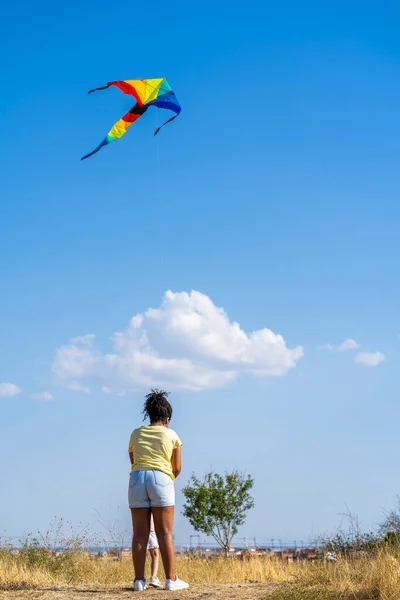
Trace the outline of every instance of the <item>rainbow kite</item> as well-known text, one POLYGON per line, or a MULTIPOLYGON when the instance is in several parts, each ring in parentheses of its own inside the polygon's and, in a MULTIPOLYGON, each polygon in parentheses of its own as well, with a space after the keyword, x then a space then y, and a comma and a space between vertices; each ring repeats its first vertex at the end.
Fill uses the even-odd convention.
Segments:
POLYGON ((90 94, 96 91, 107 89, 111 86, 117 86, 123 93, 134 96, 137 102, 120 120, 116 122, 105 138, 94 151, 84 156, 81 160, 83 160, 98 152, 101 148, 122 137, 133 123, 151 106, 166 109, 173 111, 175 115, 169 119, 155 131, 154 136, 158 133, 163 126, 172 121, 178 116, 181 111, 181 107, 166 78, 160 78, 156 79, 147 79, 125 80, 109 82, 106 86, 93 89, 88 92, 90 94))

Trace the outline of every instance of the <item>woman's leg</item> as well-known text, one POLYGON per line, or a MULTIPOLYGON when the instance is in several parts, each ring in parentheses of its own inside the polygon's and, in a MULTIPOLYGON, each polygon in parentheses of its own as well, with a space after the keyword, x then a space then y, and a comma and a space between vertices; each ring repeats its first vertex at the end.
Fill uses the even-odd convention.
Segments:
POLYGON ((165 573, 167 579, 176 580, 175 559, 173 536, 174 510, 174 506, 160 507, 152 506, 152 513, 153 513, 155 529, 159 545, 165 573))
POLYGON ((150 531, 150 518, 151 512, 150 508, 131 508, 133 530, 132 549, 132 556, 135 574, 135 580, 145 580, 145 566, 147 547, 150 531))
POLYGON ((157 578, 158 574, 159 560, 159 553, 158 548, 151 548, 149 551, 151 559, 151 575, 153 578, 157 578))

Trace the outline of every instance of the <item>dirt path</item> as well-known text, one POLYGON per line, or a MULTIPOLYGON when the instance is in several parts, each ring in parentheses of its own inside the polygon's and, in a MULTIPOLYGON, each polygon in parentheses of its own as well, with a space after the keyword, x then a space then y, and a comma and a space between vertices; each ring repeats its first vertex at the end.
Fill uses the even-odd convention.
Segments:
MULTIPOLYGON (((205 585, 193 584, 189 590, 181 592, 167 592, 159 590, 147 590, 142 594, 134 595, 134 598, 142 598, 146 600, 257 600, 265 599, 277 586, 273 584, 254 584, 244 583, 242 584, 211 584, 205 585)), ((0 591, 0 600, 109 600, 132 600, 133 589, 117 587, 113 588, 82 588, 72 587, 70 588, 54 588, 14 591, 0 591)))

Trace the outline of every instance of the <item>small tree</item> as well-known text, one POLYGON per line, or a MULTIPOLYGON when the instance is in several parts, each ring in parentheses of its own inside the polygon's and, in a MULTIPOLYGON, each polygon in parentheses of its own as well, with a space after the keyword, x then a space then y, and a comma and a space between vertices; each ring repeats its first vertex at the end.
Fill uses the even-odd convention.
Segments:
POLYGON ((389 511, 384 513, 384 521, 380 524, 379 529, 380 533, 384 536, 389 533, 394 532, 398 538, 400 535, 400 495, 396 495, 396 504, 395 508, 389 511))
POLYGON ((237 534, 239 526, 244 524, 247 511, 254 507, 254 501, 249 492, 253 486, 254 481, 250 476, 246 476, 235 471, 222 476, 212 472, 207 474, 201 482, 194 474, 184 489, 182 490, 186 501, 183 507, 183 513, 189 520, 194 529, 214 538, 224 551, 227 557, 230 550, 232 538, 237 534))
POLYGON ((322 536, 316 539, 316 544, 323 552, 328 560, 339 555, 346 557, 356 556, 360 553, 367 553, 375 551, 379 542, 379 538, 376 532, 372 531, 367 532, 363 531, 357 514, 351 512, 346 505, 346 512, 341 514, 347 522, 347 528, 341 523, 339 527, 334 534, 322 536))

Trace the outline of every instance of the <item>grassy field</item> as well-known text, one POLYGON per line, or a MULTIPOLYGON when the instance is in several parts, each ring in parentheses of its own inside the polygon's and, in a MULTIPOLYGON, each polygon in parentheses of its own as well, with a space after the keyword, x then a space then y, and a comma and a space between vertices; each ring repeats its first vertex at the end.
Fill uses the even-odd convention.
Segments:
MULTIPOLYGON (((283 563, 278 559, 258 557, 245 561, 234 558, 178 558, 178 575, 192 584, 191 591, 173 594, 174 598, 227 598, 249 600, 268 597, 274 600, 332 600, 342 598, 348 600, 400 600, 400 551, 393 549, 382 549, 362 558, 338 560, 334 563, 323 562, 309 563, 283 563)), ((11 553, 5 549, 0 551, 0 589, 3 596, 13 598, 44 598, 56 596, 71 599, 77 597, 83 598, 86 594, 98 598, 116 598, 131 594, 133 572, 131 563, 128 557, 121 560, 111 560, 107 558, 96 558, 79 550, 74 550, 57 555, 49 553, 42 548, 31 548, 17 554, 11 553)), ((146 592, 148 598, 172 595, 165 592, 146 592)))

